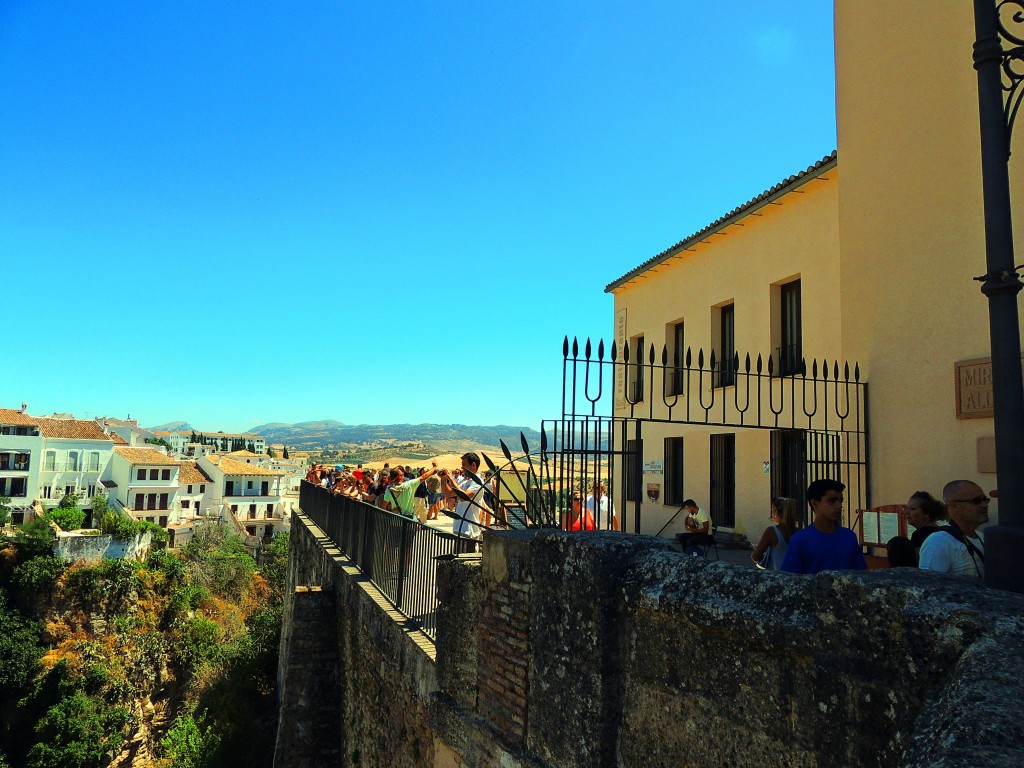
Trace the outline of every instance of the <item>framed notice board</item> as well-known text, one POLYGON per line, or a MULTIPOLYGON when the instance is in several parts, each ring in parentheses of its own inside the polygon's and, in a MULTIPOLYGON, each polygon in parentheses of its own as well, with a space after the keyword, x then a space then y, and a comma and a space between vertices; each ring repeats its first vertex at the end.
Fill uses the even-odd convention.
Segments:
POLYGON ((861 542, 866 545, 884 546, 889 539, 895 536, 907 536, 907 525, 905 511, 905 505, 897 505, 886 505, 859 511, 860 520, 856 531, 861 542))

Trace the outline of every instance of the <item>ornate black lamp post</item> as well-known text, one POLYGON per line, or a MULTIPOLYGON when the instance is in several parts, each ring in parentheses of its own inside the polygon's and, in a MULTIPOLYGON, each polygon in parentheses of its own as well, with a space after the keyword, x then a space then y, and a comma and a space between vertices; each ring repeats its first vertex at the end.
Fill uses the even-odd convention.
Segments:
POLYGON ((1008 161, 1013 124, 1024 95, 1024 0, 974 0, 976 35, 974 63, 978 78, 987 273, 978 279, 989 304, 997 475, 999 494, 1000 524, 986 529, 986 583, 995 587, 1024 593, 1024 382, 1022 378, 1020 329, 1016 296, 1024 286, 1014 264, 1014 255, 1008 161))

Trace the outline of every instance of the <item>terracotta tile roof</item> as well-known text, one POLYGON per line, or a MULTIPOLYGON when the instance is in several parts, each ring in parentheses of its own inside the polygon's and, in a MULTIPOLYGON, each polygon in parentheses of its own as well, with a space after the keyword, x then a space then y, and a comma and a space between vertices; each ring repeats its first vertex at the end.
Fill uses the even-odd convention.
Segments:
POLYGON ((233 451, 224 455, 231 457, 258 457, 259 455, 253 452, 246 450, 241 450, 237 451, 233 451))
POLYGON ((179 484, 201 484, 213 482, 194 461, 187 461, 185 462, 180 462, 179 480, 179 484))
POLYGON ((823 175, 837 166, 837 152, 833 151, 830 155, 826 156, 811 166, 777 184, 703 228, 653 257, 606 286, 605 292, 609 293, 641 274, 731 225, 740 219, 800 187, 805 183, 823 175))
POLYGON ((44 437, 63 439, 79 439, 111 441, 110 436, 103 432, 102 428, 94 420, 60 419, 41 418, 36 420, 44 437))
POLYGON ((128 445, 129 443, 116 433, 110 433, 109 436, 115 445, 128 445))
POLYGON ((173 465, 177 466, 179 463, 168 456, 160 452, 153 449, 135 448, 127 448, 117 447, 113 451, 134 465, 173 465))
POLYGON ((0 423, 16 425, 38 425, 40 420, 39 418, 29 416, 18 410, 10 409, 0 408, 0 423))
POLYGON ((287 474, 281 471, 268 469, 252 464, 237 461, 226 456, 210 456, 209 459, 219 466, 219 467, 226 475, 239 476, 278 476, 287 474))

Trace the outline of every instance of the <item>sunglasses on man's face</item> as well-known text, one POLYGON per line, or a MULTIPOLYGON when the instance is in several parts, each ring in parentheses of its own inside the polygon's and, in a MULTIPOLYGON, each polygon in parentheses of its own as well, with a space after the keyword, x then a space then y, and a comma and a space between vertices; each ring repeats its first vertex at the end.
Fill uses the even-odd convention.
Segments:
POLYGON ((981 495, 970 499, 954 499, 950 501, 952 502, 969 503, 977 506, 986 503, 990 501, 989 497, 985 495, 981 495))

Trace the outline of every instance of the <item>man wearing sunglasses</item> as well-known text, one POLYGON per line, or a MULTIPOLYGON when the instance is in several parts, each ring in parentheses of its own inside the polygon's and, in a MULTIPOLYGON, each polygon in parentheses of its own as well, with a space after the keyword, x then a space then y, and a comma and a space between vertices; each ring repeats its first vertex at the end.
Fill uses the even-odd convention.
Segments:
POLYGON ((950 521, 948 525, 940 527, 939 532, 927 538, 920 550, 920 568, 933 571, 982 579, 984 575, 984 539, 978 527, 988 522, 988 506, 990 500, 976 483, 966 480, 956 480, 947 484, 943 490, 943 500, 947 507, 950 521))

